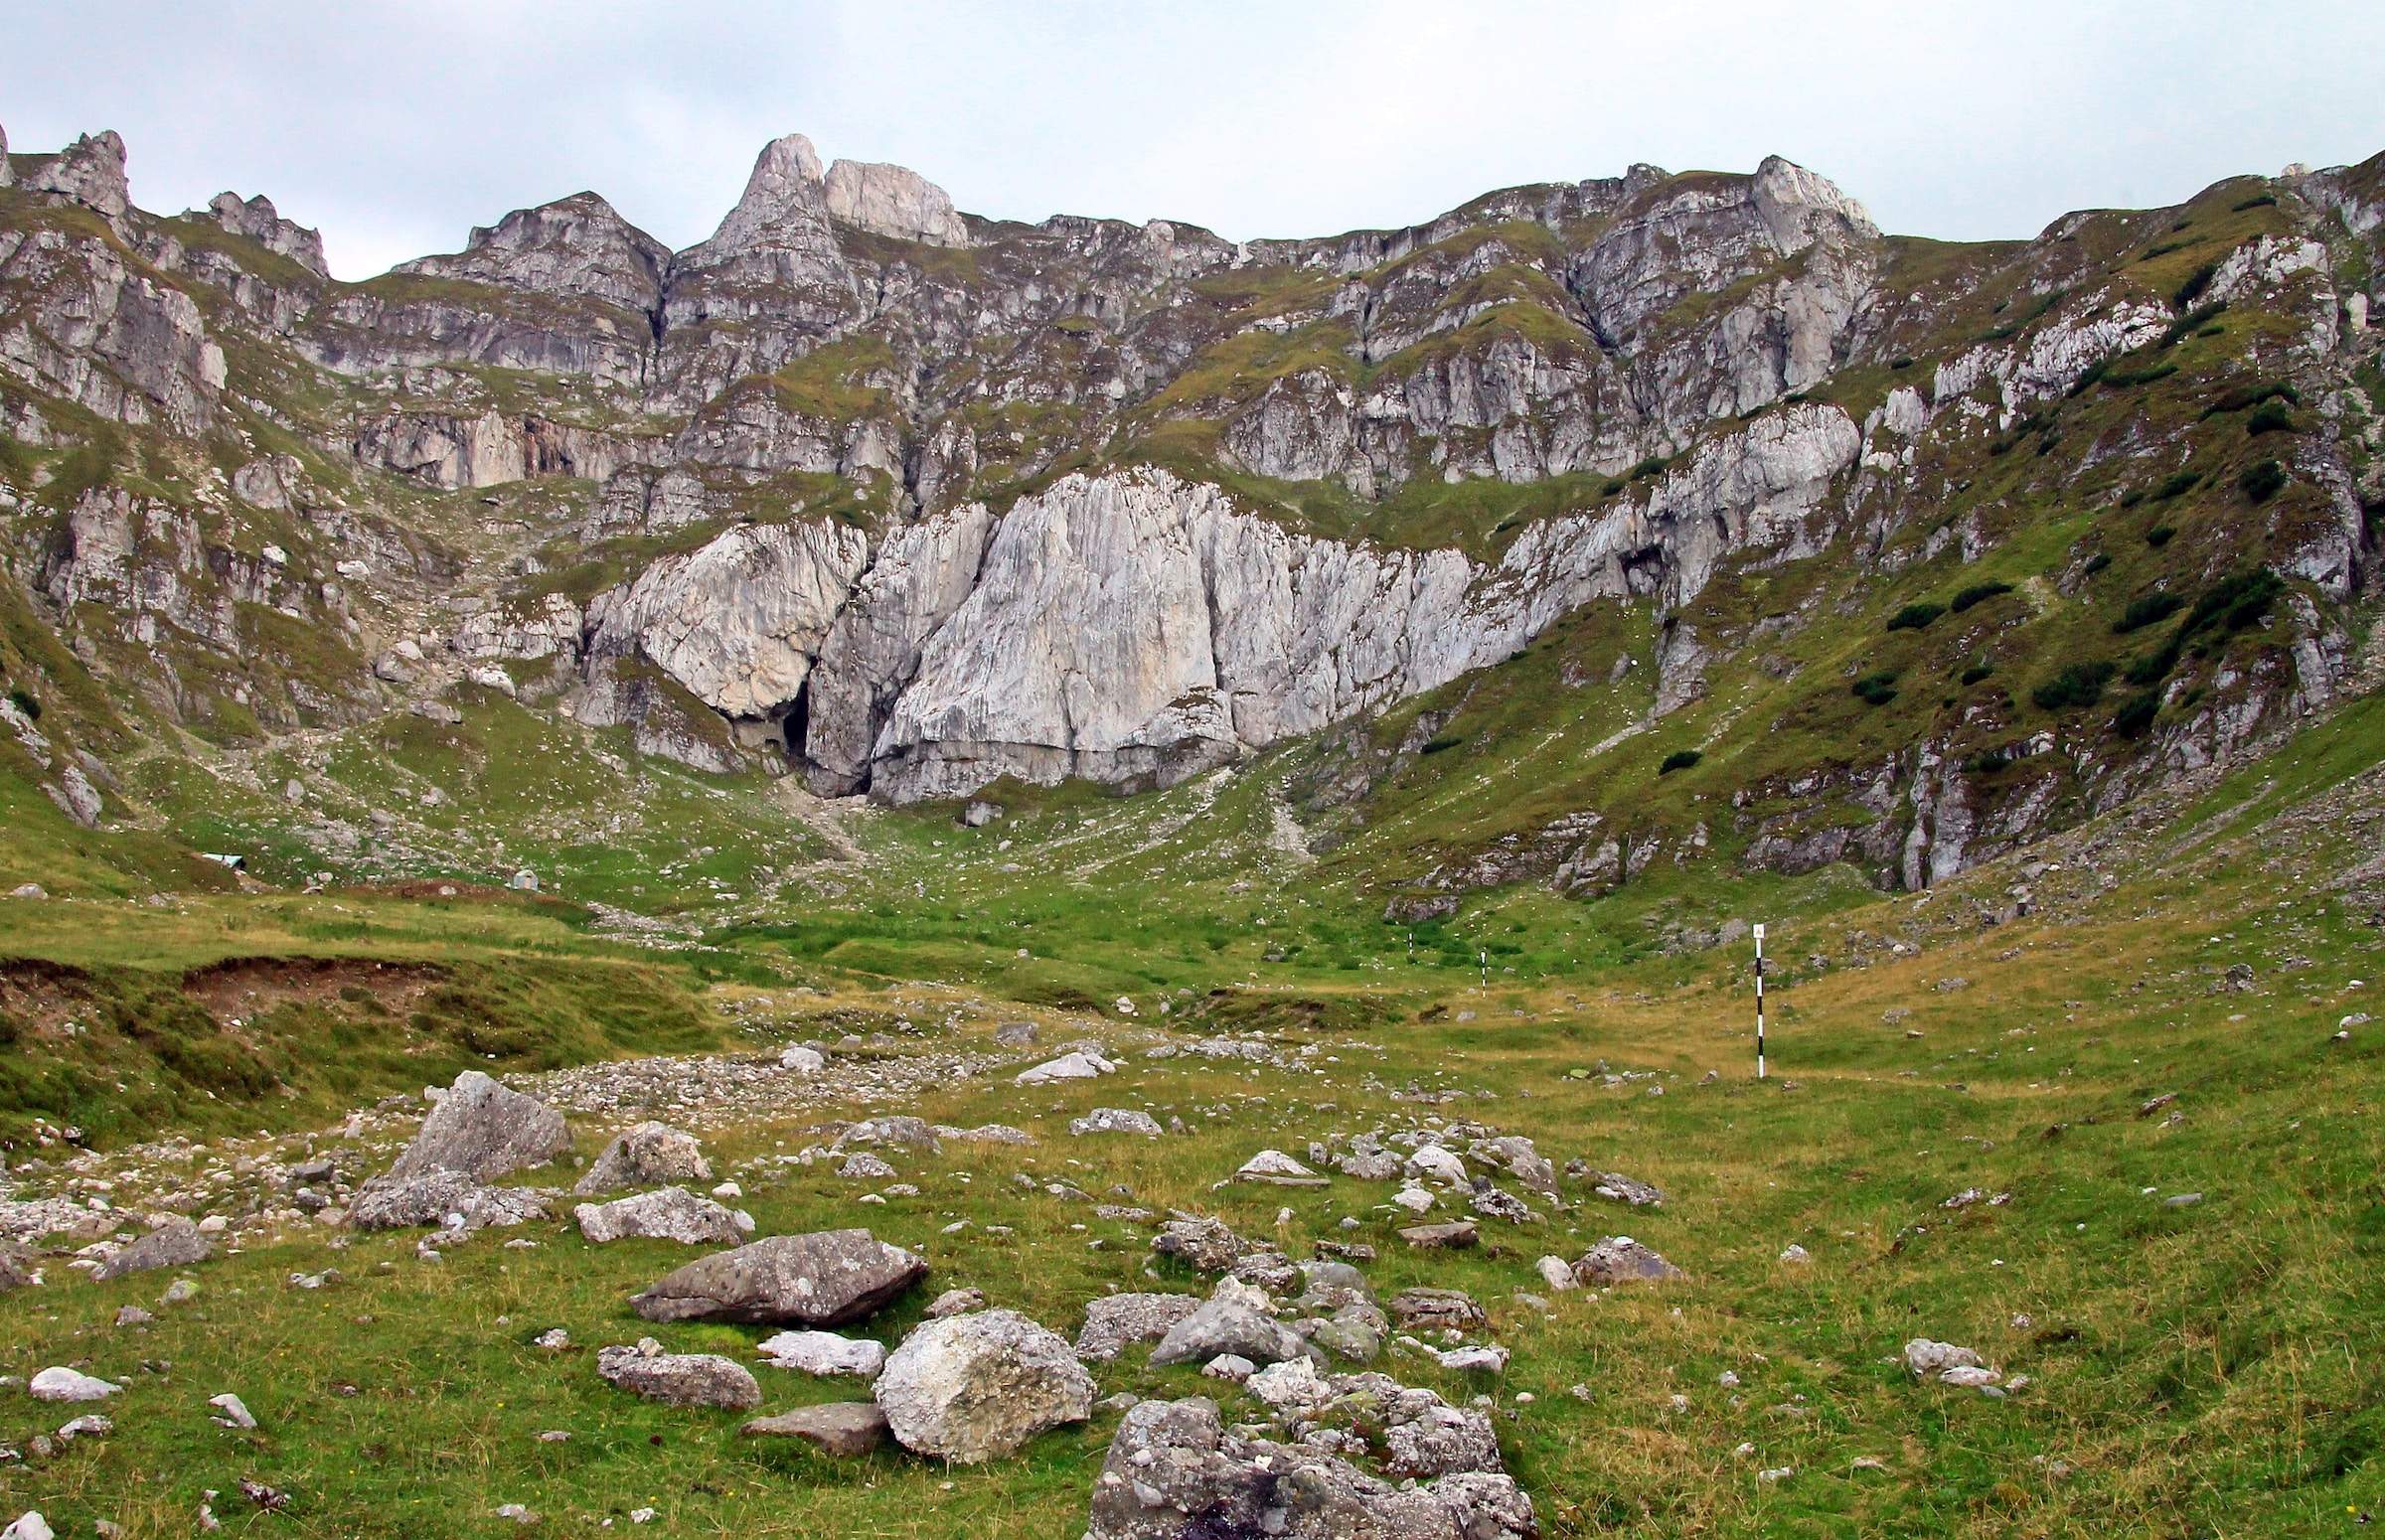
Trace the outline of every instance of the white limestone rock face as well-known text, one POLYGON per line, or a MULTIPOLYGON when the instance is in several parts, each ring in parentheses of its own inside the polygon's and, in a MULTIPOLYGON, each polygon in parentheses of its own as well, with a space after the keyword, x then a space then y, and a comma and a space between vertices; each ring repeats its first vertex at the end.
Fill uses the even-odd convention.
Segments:
MULTIPOLYGON (((1818 552, 1829 534, 1814 516, 1861 447, 1857 425, 1834 406, 1797 405, 1710 444, 1635 502, 1530 526, 1494 568, 1452 550, 1391 550, 1299 535, 1237 510, 1223 490, 1151 470, 1067 479, 1018 504, 992 529, 964 599, 935 621, 935 603, 895 602, 885 635, 904 650, 922 622, 933 625, 873 745, 868 780, 874 795, 896 802, 965 795, 1003 774, 1045 785, 1073 776, 1129 786, 1168 785, 1258 748, 1402 699, 1507 657, 1565 614, 1594 599, 1650 593, 1675 607, 1700 592, 1726 554, 1753 549, 1774 560, 1818 552)), ((817 697, 840 701, 832 770, 846 788, 857 780, 856 727, 901 663, 861 647, 824 651, 817 697)), ((912 572, 898 591, 950 597, 951 580, 912 572)))
POLYGON ((946 193, 914 172, 900 166, 840 160, 827 172, 823 189, 827 209, 833 218, 862 230, 891 237, 952 246, 968 245, 969 233, 946 193))
POLYGON ((639 652, 708 703, 732 716, 760 717, 797 698, 833 623, 869 562, 868 537, 840 524, 737 526, 696 551, 656 562, 631 583, 600 597, 592 607, 591 648, 598 655, 639 652))

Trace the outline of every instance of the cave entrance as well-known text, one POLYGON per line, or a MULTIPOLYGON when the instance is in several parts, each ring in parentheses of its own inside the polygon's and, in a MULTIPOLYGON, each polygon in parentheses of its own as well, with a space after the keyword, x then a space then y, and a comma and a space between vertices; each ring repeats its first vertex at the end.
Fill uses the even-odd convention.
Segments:
POLYGON ((807 763, 804 747, 807 739, 810 713, 810 681, 807 677, 792 701, 784 710, 780 718, 782 748, 790 762, 807 763))

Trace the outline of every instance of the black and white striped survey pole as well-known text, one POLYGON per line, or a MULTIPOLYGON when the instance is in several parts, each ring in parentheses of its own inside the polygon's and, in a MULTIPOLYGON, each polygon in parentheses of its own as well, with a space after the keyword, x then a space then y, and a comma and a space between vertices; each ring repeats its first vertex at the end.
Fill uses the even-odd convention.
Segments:
POLYGON ((1766 1063, 1763 945, 1765 937, 1764 924, 1756 924, 1752 927, 1755 949, 1756 1051, 1759 1081, 1766 1078, 1766 1063))

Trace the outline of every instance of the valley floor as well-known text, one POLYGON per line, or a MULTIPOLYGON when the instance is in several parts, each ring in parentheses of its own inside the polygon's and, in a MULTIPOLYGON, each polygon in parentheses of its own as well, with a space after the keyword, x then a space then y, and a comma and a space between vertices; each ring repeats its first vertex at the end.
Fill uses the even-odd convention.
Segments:
MULTIPOLYGON (((2333 1535, 2385 1507, 2385 784, 2375 711, 2358 705, 2262 764, 2080 830, 1923 895, 1881 896, 1827 874, 1800 883, 1667 876, 1593 905, 1517 889, 1411 947, 1286 839, 1266 764, 1136 803, 1055 801, 980 831, 911 815, 852 821, 842 894, 623 930, 556 899, 439 885, 6 902, 9 1158, 0 1226, 48 1235, 35 1284, 0 1295, 0 1518, 34 1507, 62 1534, 188 1535, 206 1503, 231 1533, 490 1535, 520 1503, 551 1533, 631 1527, 688 1535, 1042 1537, 1080 1534, 1116 1410, 967 1468, 887 1452, 848 1461, 737 1432, 745 1414, 649 1405, 598 1378, 594 1350, 645 1336, 753 1364, 761 1327, 643 1322, 626 1299, 690 1254, 663 1240, 592 1245, 553 1220, 423 1249, 418 1231, 356 1235, 303 1212, 295 1186, 347 1189, 383 1169, 418 1124, 421 1089, 477 1062, 567 1113, 574 1149, 555 1186, 622 1127, 650 1116, 694 1131, 763 1236, 860 1224, 929 1259, 929 1280, 861 1329, 892 1346, 940 1291, 969 1286, 1070 1337, 1105 1293, 1208 1287, 1148 1244, 1169 1209, 1214 1216, 1300 1260, 1319 1242, 1366 1244, 1376 1297, 1423 1285, 1471 1293, 1511 1361, 1502 1374, 1457 1373, 1394 1341, 1377 1367, 1461 1404, 1488 1397, 1504 1456, 1550 1535, 2333 1535), (1474 1250, 1411 1249, 1394 1191, 1316 1159, 1364 1134, 1522 1135, 1568 1173, 1533 1222, 1483 1217, 1474 1250), (158 1209, 226 1218, 225 1255, 188 1269, 196 1294, 161 1304, 174 1271, 92 1282, 86 1266, 158 1209), (889 1113, 1025 1129, 1034 1143, 881 1150, 896 1177, 846 1178, 824 1151, 845 1122, 889 1113), (1678 1282, 1551 1292, 1534 1266, 1628 1233, 1682 1269, 1678 1282), (1770 916, 1773 1078, 1754 1081, 1746 947, 1723 922, 1770 916), (2001 1396, 1914 1379, 1899 1354, 1917 1336, 1966 1345, 2005 1376, 2001 1396), (33 1401, 23 1379, 61 1364, 125 1385, 96 1409, 33 1401), (1018 1071, 1089 1039, 1123 1066, 1096 1080, 1019 1087, 1018 1071), (1327 1169, 1326 1186, 1280 1188, 1228 1180, 1265 1148, 1327 1169), (1162 1136, 1069 1132, 1096 1107, 1148 1111, 1162 1136), (1630 1208, 1593 1190, 1606 1171, 1661 1187, 1662 1207, 1630 1208), (276 1073, 251 1085, 207 1060, 220 1037, 276 1073), (207 1402, 237 1392, 259 1426, 219 1427, 207 1402), (827 1050, 817 1077, 777 1067, 786 1042, 827 1050), (61 1443, 59 1425, 94 1409, 112 1426, 61 1443), (244 1479, 288 1495, 276 1514, 240 1495, 244 1479)), ((1101 1395, 1216 1396, 1230 1423, 1264 1416, 1256 1400, 1134 1348, 1096 1371, 1101 1395)), ((761 1365, 765 1413, 855 1395, 852 1385, 761 1365)), ((1428 1218, 1461 1218, 1467 1194, 1442 1188, 1428 1218)))

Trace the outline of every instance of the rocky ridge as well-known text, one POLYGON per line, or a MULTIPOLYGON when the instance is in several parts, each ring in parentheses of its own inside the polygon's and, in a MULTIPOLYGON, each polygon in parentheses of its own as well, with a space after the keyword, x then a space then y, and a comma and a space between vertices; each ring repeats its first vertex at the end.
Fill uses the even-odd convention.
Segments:
MULTIPOLYGON (((2334 697, 2372 561, 2375 415, 2345 384, 2375 347, 2339 252, 2374 245, 2377 163, 2273 179, 2262 194, 2169 221, 2225 225, 2211 259, 2173 290, 2143 279, 2159 216, 2073 215, 2028 243, 1941 251, 1886 235, 1827 179, 1775 157, 1745 176, 1633 168, 1623 177, 1499 192, 1419 227, 1307 240, 1233 242, 1189 226, 1056 218, 1032 227, 975 219, 902 168, 822 159, 799 134, 769 144, 713 237, 673 253, 591 192, 512 214, 443 254, 355 285, 327 277, 319 239, 259 196, 160 220, 131 204, 122 141, 106 133, 13 163, 0 238, 0 356, 9 435, 47 453, 117 432, 133 464, 196 451, 213 465, 188 481, 103 474, 79 494, 0 486, 18 533, 10 563, 90 666, 122 674, 171 721, 238 712, 269 730, 357 719, 481 682, 716 772, 754 763, 894 802, 964 796, 1000 778, 1160 787, 1288 740, 1358 721, 1510 658, 1590 606, 1621 603, 1656 625, 1654 717, 1699 699, 1710 667, 1819 617, 1710 618, 1714 586, 1836 554, 1892 574, 1951 550, 1978 559, 2011 531, 2011 492, 1983 507, 1973 484, 2015 442, 2062 463, 2143 467, 2133 497, 2198 447, 2197 426, 2152 420, 2073 446, 2047 425, 2100 380, 2163 376, 2156 357, 2220 311, 2259 318, 2215 379, 2272 378, 2312 409, 2279 463, 2292 491, 2259 515, 2258 553, 2295 588, 2262 658, 2166 695, 2153 733, 2083 750, 2095 806, 2245 747, 2334 697), (1454 487, 1489 511, 1475 527, 1404 534, 1405 511, 1454 487), (1324 499, 1356 515, 1321 526, 1300 512, 1324 499), (503 514, 454 523, 465 491, 503 514)), ((1988 807, 1955 732, 1922 730, 1879 761, 1830 768, 1755 831, 1749 860, 1790 869, 1848 858, 1901 885, 1926 885, 2064 817, 2053 792, 1988 807), (1872 822, 1812 816, 1851 794, 1872 822)), ((1524 877, 1607 885, 1656 857, 1582 815, 1426 879, 1441 892, 1524 877)), ((100 800, 61 767, 51 795, 95 820, 100 800)))

